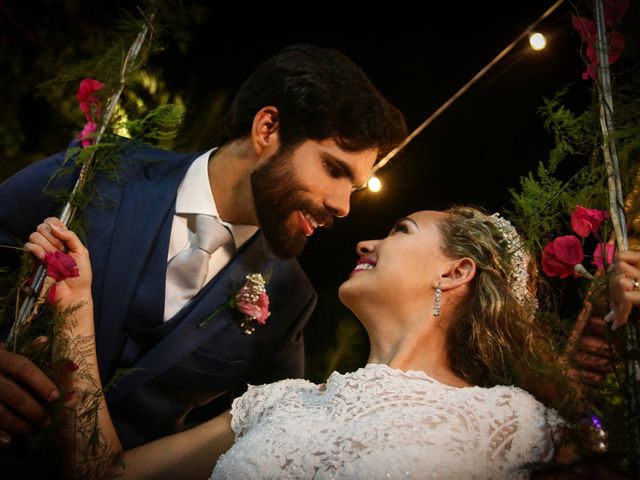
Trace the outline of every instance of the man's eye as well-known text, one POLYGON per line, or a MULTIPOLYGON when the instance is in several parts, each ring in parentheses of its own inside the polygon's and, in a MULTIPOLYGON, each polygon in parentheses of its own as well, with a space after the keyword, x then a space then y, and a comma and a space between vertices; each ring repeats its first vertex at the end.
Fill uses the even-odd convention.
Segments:
POLYGON ((342 171, 337 166, 330 162, 325 162, 325 167, 327 170, 330 176, 334 178, 338 178, 342 176, 342 171))

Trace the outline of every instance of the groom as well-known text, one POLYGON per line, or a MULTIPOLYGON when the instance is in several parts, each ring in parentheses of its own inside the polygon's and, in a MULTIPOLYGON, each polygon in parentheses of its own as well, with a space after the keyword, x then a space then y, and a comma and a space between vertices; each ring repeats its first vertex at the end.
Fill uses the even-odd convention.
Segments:
MULTIPOLYGON (((329 227, 334 218, 348 215, 351 192, 365 183, 375 162, 404 138, 407 132, 401 113, 388 103, 355 64, 338 52, 306 45, 290 46, 259 66, 240 88, 226 118, 227 139, 220 148, 196 154, 170 152, 123 140, 120 150, 119 182, 98 175, 94 181, 95 193, 84 213, 92 264, 97 346, 102 382, 107 383, 119 368, 131 369, 105 396, 124 448, 131 448, 179 430, 190 410, 221 398, 227 403, 250 383, 256 384, 303 375, 303 347, 302 330, 315 304, 316 294, 295 259, 317 227, 329 227), (202 326, 203 322, 241 287, 247 274, 261 273, 265 278, 271 316, 249 336, 238 324, 234 312, 226 308, 202 326), (177 261, 197 246, 203 260, 190 266, 177 261), (206 225, 218 240, 204 242, 206 225)), ((60 206, 39 192, 70 190, 78 173, 47 183, 66 156, 62 152, 29 167, 0 185, 0 243, 20 245, 45 217, 56 215, 60 206)), ((44 407, 59 394, 52 382, 25 358, 0 349, 0 443, 7 444, 47 422, 44 407)), ((36 233, 58 246, 50 231, 45 228, 36 233)))

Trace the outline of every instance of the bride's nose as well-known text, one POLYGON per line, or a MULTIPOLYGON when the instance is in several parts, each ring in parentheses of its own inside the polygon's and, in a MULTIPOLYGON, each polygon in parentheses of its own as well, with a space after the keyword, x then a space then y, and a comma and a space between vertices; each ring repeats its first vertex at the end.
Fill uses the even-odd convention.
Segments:
POLYGON ((357 244, 356 249, 357 252, 359 256, 363 257, 371 254, 375 251, 375 247, 376 241, 372 240, 367 240, 369 241, 362 241, 357 244))

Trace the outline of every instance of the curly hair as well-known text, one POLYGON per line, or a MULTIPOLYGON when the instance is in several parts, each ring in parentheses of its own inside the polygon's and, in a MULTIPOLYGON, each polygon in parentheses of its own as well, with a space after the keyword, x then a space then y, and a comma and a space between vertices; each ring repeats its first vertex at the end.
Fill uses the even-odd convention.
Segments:
MULTIPOLYGON (((536 319, 535 301, 519 301, 509 281, 512 252, 502 233, 488 215, 473 207, 455 207, 445 211, 448 215, 439 222, 438 227, 443 239, 442 252, 452 258, 469 257, 476 263, 476 274, 469 286, 468 294, 453 313, 453 321, 448 331, 447 345, 448 359, 454 372, 472 384, 487 387, 498 385, 515 385, 531 393, 543 403, 556 409, 567 416, 575 415, 577 392, 566 372, 565 364, 551 343, 542 323, 536 319)), ((529 277, 527 287, 531 300, 536 298, 537 269, 534 261, 528 256, 529 277)))
POLYGON ((264 106, 274 106, 279 110, 280 139, 283 150, 290 150, 306 140, 317 140, 334 139, 339 146, 348 151, 360 151, 377 147, 379 160, 407 136, 406 124, 402 113, 387 101, 358 66, 342 53, 336 50, 301 44, 287 47, 260 65, 239 89, 225 118, 225 130, 228 142, 244 137, 250 133, 255 114, 264 106))

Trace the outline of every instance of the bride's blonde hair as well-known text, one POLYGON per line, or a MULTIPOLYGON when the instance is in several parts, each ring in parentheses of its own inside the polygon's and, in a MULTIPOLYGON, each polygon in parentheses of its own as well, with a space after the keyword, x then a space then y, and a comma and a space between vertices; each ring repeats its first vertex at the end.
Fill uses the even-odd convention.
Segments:
POLYGON ((564 365, 535 315, 537 267, 528 254, 524 256, 525 260, 518 268, 527 269, 526 285, 516 285, 516 289, 526 288, 528 295, 527 301, 522 301, 522 292, 514 291, 513 278, 513 253, 508 242, 492 217, 472 207, 455 207, 445 211, 448 215, 438 223, 442 239, 442 252, 452 258, 470 257, 476 264, 476 275, 470 284, 467 296, 458 303, 448 330, 447 349, 451 368, 460 376, 472 384, 488 387, 500 384, 518 386, 531 393, 544 403, 568 414, 574 409, 575 393, 566 374, 564 365))

